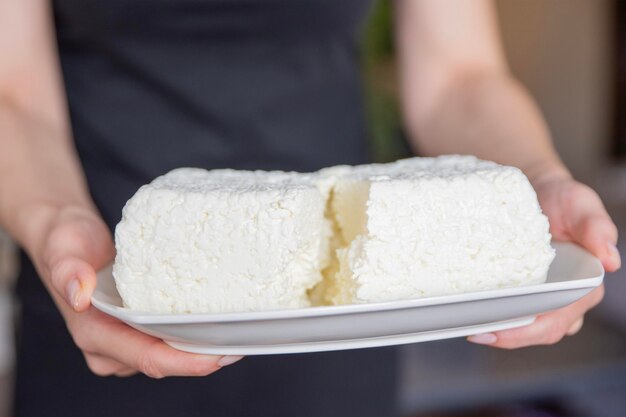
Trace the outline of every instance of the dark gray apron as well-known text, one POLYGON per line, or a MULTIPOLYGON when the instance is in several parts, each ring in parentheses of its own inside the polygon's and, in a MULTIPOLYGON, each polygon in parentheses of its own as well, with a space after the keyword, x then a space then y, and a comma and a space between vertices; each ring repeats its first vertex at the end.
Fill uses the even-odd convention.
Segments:
MULTIPOLYGON (((93 198, 111 229, 119 221, 123 205, 139 186, 174 168, 184 166, 211 168, 270 169, 309 171, 335 164, 353 164, 367 161, 358 56, 358 32, 368 10, 369 1, 278 0, 54 0, 57 35, 74 137, 93 198)), ((22 255, 22 272, 17 289, 24 309, 19 332, 16 416, 360 416, 386 416, 395 414, 395 357, 393 349, 375 349, 317 354, 250 357, 207 378, 169 378, 157 381, 141 376, 126 378, 101 378, 91 374, 28 259, 22 255)))

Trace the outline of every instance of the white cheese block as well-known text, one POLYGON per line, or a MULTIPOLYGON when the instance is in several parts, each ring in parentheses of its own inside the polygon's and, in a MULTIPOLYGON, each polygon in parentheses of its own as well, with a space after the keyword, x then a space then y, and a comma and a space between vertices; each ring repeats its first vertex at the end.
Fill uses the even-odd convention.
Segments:
POLYGON ((306 291, 322 279, 320 271, 328 265, 329 224, 324 217, 326 197, 315 185, 310 175, 294 173, 222 170, 209 171, 191 168, 181 168, 173 171, 140 188, 124 207, 122 219, 115 232, 117 254, 113 273, 119 293, 128 307, 135 310, 164 313, 232 312, 306 307, 310 305, 306 291))
POLYGON ((520 170, 471 157, 454 155, 435 158, 412 158, 389 164, 331 167, 312 174, 182 168, 173 171, 144 186, 128 201, 116 231, 115 283, 126 305, 135 310, 163 313, 233 312, 306 307, 312 305, 376 302, 444 295, 544 282, 555 251, 551 248, 548 219, 541 212, 534 189, 520 170))
POLYGON ((425 297, 540 283, 545 281, 554 252, 551 246, 548 220, 542 213, 534 190, 525 176, 519 169, 481 160, 470 156, 445 156, 436 158, 412 158, 393 163, 331 168, 320 172, 326 181, 334 182, 331 206, 336 228, 340 229, 341 241, 337 249, 338 274, 324 282, 325 301, 334 304, 376 302, 425 297))

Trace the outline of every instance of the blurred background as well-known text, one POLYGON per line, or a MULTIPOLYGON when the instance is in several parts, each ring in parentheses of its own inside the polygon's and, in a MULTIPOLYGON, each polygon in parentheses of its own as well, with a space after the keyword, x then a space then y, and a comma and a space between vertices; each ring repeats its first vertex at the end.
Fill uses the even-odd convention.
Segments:
MULTIPOLYGON (((626 415, 626 271, 606 276, 606 297, 601 306, 588 316, 582 332, 554 346, 530 348, 514 351, 500 351, 470 344, 461 339, 426 343, 402 347, 399 402, 406 416, 429 417, 538 417, 561 416, 622 417, 626 415)), ((528 88, 538 102, 550 126, 557 149, 576 177, 598 191, 622 233, 626 234, 626 3, 616 0, 498 0, 497 4, 504 44, 512 71, 528 88)), ((409 155, 400 123, 391 29, 391 2, 377 0, 363 38, 363 62, 370 127, 370 143, 377 161, 388 161, 409 155)), ((16 273, 13 246, 0 230, 0 417, 6 416, 12 387, 13 342, 12 323, 16 306, 9 294, 16 273)), ((619 243, 620 252, 626 255, 626 243, 619 243)))

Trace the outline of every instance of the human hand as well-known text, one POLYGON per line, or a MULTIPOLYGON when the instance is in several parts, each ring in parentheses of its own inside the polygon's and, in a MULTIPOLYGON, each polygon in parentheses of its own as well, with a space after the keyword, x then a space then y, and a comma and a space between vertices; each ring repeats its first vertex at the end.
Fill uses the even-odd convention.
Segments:
POLYGON ((100 376, 129 376, 139 372, 154 378, 169 376, 205 376, 239 360, 241 356, 219 356, 192 354, 175 350, 160 340, 135 330, 122 322, 99 311, 90 305, 91 296, 96 284, 96 271, 108 264, 114 258, 114 247, 110 232, 100 217, 92 210, 79 207, 66 207, 61 209, 47 210, 41 225, 40 244, 28 249, 43 280, 65 319, 68 328, 76 344, 80 348, 91 371, 100 376))
MULTIPOLYGON (((607 272, 613 272, 619 269, 621 265, 620 255, 615 246, 617 239, 617 228, 610 218, 597 194, 590 188, 570 178, 559 177, 538 182, 534 184, 542 209, 549 219, 551 234, 555 240, 572 241, 582 246, 599 258, 607 272)), ((535 345, 547 345, 559 342, 564 336, 576 334, 582 327, 585 313, 599 303, 603 297, 605 287, 601 286, 576 302, 558 310, 539 315, 533 324, 518 328, 493 333, 471 336, 467 339, 472 342, 500 348, 511 349, 535 345)))

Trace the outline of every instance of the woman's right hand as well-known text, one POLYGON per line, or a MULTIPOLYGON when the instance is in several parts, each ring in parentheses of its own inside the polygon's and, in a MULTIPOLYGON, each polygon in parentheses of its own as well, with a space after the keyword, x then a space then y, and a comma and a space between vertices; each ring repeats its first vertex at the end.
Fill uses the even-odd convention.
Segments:
POLYGON ((95 309, 90 303, 91 296, 96 284, 96 271, 110 263, 114 256, 114 247, 110 232, 101 218, 93 210, 81 207, 74 206, 58 209, 45 209, 44 219, 38 223, 41 230, 36 247, 28 249, 41 277, 62 313, 74 341, 81 350, 91 371, 100 376, 114 375, 127 376, 140 372, 150 377, 159 378, 170 376, 205 376, 239 360, 241 356, 216 356, 187 353, 173 349, 161 340, 137 331, 124 323, 95 309))
POLYGON ((0 225, 28 252, 44 282, 62 314, 73 339, 82 351, 91 370, 100 375, 127 375, 140 372, 152 377, 175 375, 207 375, 240 358, 198 355, 176 351, 160 340, 139 332, 91 307, 90 300, 96 281, 96 271, 114 259, 114 248, 110 233, 90 201, 87 184, 73 143, 61 73, 56 52, 53 14, 50 1, 0 1, 0 225))

